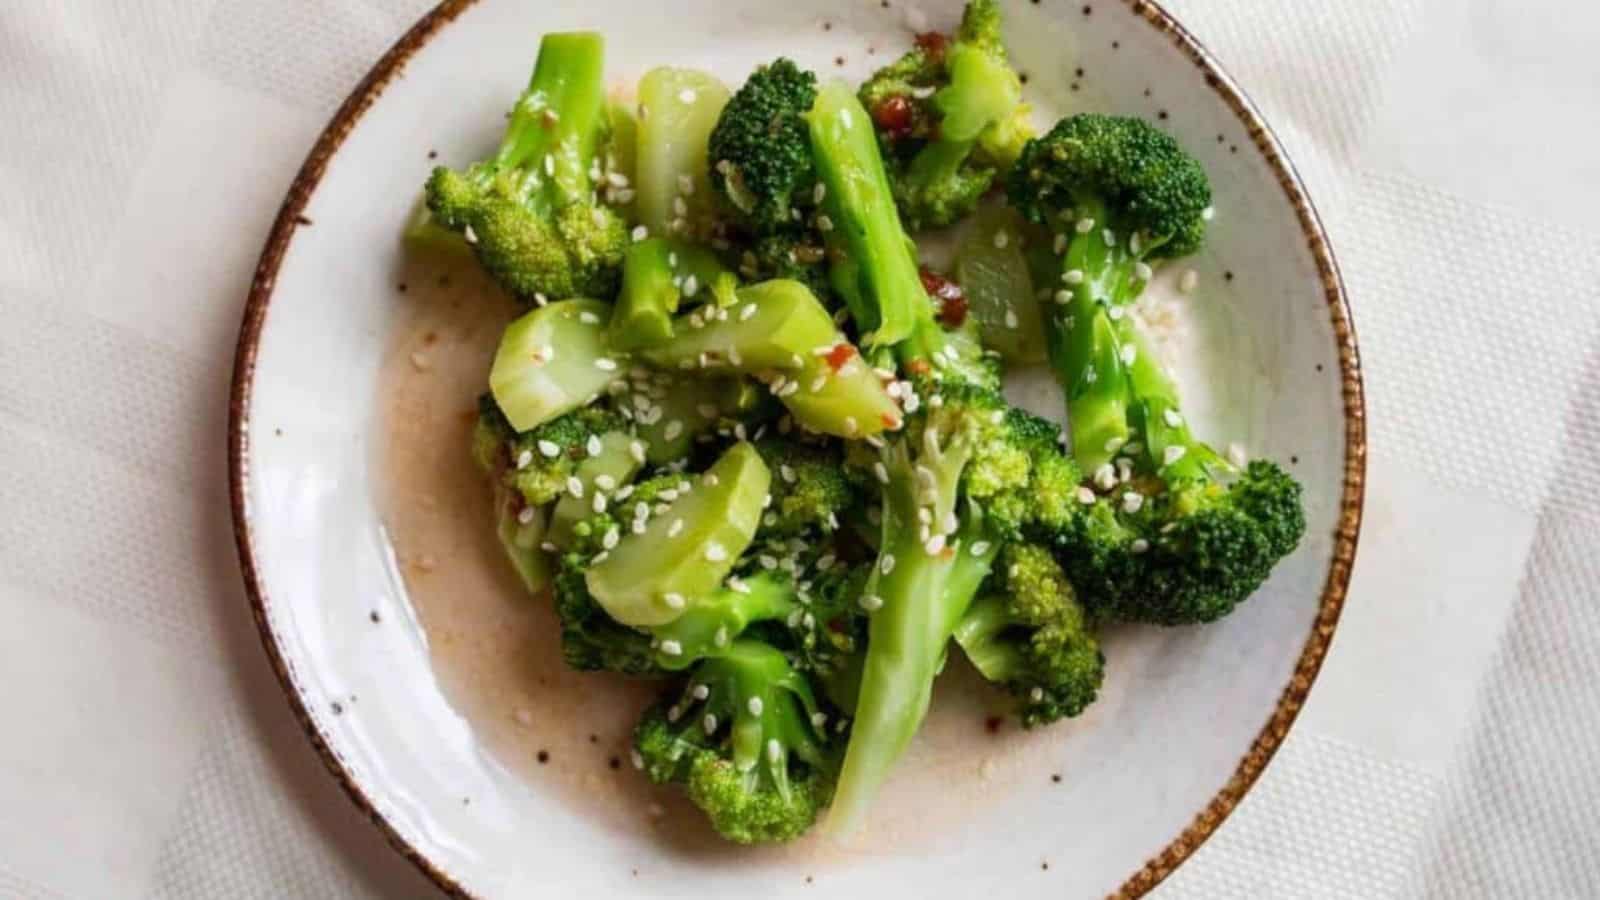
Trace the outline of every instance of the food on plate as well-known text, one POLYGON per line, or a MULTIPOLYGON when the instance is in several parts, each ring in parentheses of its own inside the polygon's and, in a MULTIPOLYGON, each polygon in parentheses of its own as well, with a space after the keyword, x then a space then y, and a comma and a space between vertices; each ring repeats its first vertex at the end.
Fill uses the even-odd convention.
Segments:
POLYGON ((635 728, 633 763, 655 783, 679 785, 720 834, 742 844, 792 840, 822 819, 835 835, 856 831, 927 715, 935 683, 955 652, 964 655, 1030 729, 1078 715, 1095 700, 1108 673, 1098 634, 1109 623, 1188 625, 1220 619, 1258 589, 1306 528, 1298 483, 1276 464, 1215 451, 1192 432, 1175 383, 1143 332, 1135 304, 1162 262, 1197 250, 1211 218, 1207 174, 1175 140, 1143 120, 1080 112, 1036 133, 991 0, 972 0, 953 35, 928 34, 862 85, 823 80, 788 58, 761 64, 734 90, 703 71, 664 67, 644 74, 632 104, 607 96, 599 34, 548 34, 496 153, 463 169, 437 168, 405 235, 428 252, 471 252, 490 277, 525 307, 504 329, 479 406, 471 455, 493 485, 497 535, 533 601, 554 603, 568 666, 662 682, 662 693, 635 728), (1007 402, 1008 374, 1041 365, 1062 386, 1069 429, 1007 402), (917 238, 937 229, 955 233, 956 257, 947 272, 920 265, 917 238))

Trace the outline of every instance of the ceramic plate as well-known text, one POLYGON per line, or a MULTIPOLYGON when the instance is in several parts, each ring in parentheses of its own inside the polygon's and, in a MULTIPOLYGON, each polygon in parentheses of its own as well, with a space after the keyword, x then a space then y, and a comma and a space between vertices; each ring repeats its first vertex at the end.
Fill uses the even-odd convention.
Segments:
POLYGON ((701 898, 806 895, 817 890, 926 896, 1142 894, 1183 861, 1228 815, 1280 745, 1315 676, 1342 606, 1360 520, 1364 453, 1361 382, 1350 315, 1326 238, 1281 148, 1242 93, 1179 25, 1154 4, 1124 0, 1020 0, 1008 6, 1007 38, 1041 121, 1080 109, 1146 115, 1179 137, 1208 168, 1218 209, 1205 252, 1166 271, 1151 293, 1201 435, 1284 461, 1306 486, 1308 536, 1256 597, 1218 625, 1193 629, 1128 628, 1106 635, 1108 670, 1104 696, 1084 717, 1029 734, 989 718, 993 701, 958 670, 941 685, 934 715, 858 842, 748 851, 719 845, 673 796, 656 792, 626 763, 626 732, 645 698, 638 687, 561 669, 543 606, 521 595, 489 536, 488 503, 465 456, 465 433, 497 331, 511 312, 471 271, 405 260, 396 236, 431 165, 468 163, 491 148, 545 31, 596 27, 608 35, 608 76, 624 84, 658 63, 707 68, 736 85, 754 64, 784 54, 826 75, 858 79, 908 46, 913 30, 953 27, 959 2, 686 0, 665 4, 604 0, 448 2, 411 29, 358 87, 316 144, 283 206, 253 284, 238 349, 231 429, 233 506, 244 576, 265 645, 310 737, 354 801, 445 890, 478 897, 611 896, 625 891, 701 898), (1200 287, 1181 298, 1171 282, 1192 267, 1200 287))

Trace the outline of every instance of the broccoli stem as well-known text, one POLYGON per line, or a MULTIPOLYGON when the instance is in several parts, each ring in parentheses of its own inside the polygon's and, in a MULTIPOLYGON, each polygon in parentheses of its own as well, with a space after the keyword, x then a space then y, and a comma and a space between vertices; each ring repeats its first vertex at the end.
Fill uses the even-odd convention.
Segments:
POLYGON ((980 553, 974 553, 982 531, 981 518, 969 515, 944 547, 932 551, 922 535, 921 510, 929 510, 933 522, 941 523, 953 514, 960 477, 972 450, 963 441, 937 452, 931 447, 915 463, 902 445, 890 449, 890 482, 884 489, 883 533, 878 560, 862 601, 877 610, 872 614, 851 736, 828 823, 830 832, 841 835, 856 831, 891 768, 904 751, 926 716, 933 682, 942 666, 949 639, 990 569, 998 541, 985 541, 980 553), (934 486, 932 507, 922 505, 926 477, 918 471, 930 472, 934 486))
POLYGON ((847 84, 836 82, 822 87, 807 118, 819 176, 825 187, 824 209, 833 227, 823 229, 838 258, 834 261, 833 280, 869 346, 894 345, 910 337, 924 320, 931 321, 931 308, 921 284, 913 247, 901 224, 870 116, 847 84))
POLYGON ((702 659, 720 654, 753 623, 783 619, 796 607, 798 602, 793 583, 786 577, 770 573, 759 573, 739 583, 740 587, 723 586, 703 597, 690 601, 690 605, 675 621, 651 630, 657 640, 656 660, 662 668, 671 671, 684 669, 702 659))
POLYGON ((1002 598, 986 597, 973 603, 955 630, 953 636, 978 671, 988 680, 999 683, 1011 680, 1022 670, 1021 654, 1013 644, 998 639, 1012 623, 1002 598))
POLYGON ((736 277, 707 250, 680 240, 655 237, 631 244, 624 256, 622 287, 610 325, 610 343, 621 350, 660 345, 674 337, 673 315, 686 295, 692 299, 710 298, 719 306, 731 305, 735 299, 736 277))
POLYGON ((521 508, 513 492, 501 485, 495 489, 497 535, 514 569, 530 594, 541 594, 550 584, 552 576, 551 562, 541 548, 542 539, 545 532, 545 517, 541 510, 534 508, 527 522, 520 521, 519 515, 521 508))
POLYGON ((501 171, 515 169, 536 172, 535 178, 548 178, 545 191, 532 193, 533 209, 543 216, 567 204, 587 200, 591 186, 588 172, 606 122, 603 72, 604 40, 598 32, 547 33, 541 41, 539 56, 527 90, 514 109, 495 159, 501 171))
POLYGON ((714 211, 714 196, 708 176, 707 153, 708 139, 731 92, 713 75, 698 70, 663 67, 650 70, 640 79, 635 180, 638 218, 655 235, 692 235, 714 211))
POLYGON ((1130 437, 1128 422, 1130 393, 1117 322, 1112 319, 1110 309, 1122 310, 1120 295, 1125 289, 1133 262, 1119 244, 1108 245, 1101 232, 1107 220, 1106 205, 1092 198, 1080 198, 1076 205, 1077 222, 1088 222, 1086 230, 1078 231, 1074 223, 1063 223, 1063 227, 1075 229, 1062 262, 1062 279, 1067 303, 1053 303, 1047 317, 1048 356, 1065 392, 1076 461, 1085 472, 1093 472, 1108 461, 1130 437))

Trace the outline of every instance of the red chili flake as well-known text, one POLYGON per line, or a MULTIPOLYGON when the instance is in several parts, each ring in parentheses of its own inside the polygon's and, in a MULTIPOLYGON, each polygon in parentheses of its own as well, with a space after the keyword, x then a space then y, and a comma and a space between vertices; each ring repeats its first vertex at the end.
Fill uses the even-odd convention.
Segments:
POLYGON ((877 103, 873 110, 873 119, 878 128, 891 138, 897 140, 909 135, 913 126, 913 110, 910 101, 903 95, 893 95, 877 103))
POLYGON ((915 38, 915 45, 926 53, 933 61, 938 62, 944 58, 947 49, 948 39, 943 33, 930 31, 917 34, 915 38))
POLYGON ((906 368, 912 375, 928 375, 931 371, 931 366, 927 361, 920 359, 914 359, 905 363, 906 368))
POLYGON ((902 424, 900 419, 888 414, 884 414, 880 416, 880 420, 887 430, 892 431, 899 429, 902 424))
POLYGON ((953 329, 962 327, 968 314, 968 303, 963 294, 943 300, 940 311, 940 318, 945 326, 953 329))
POLYGON ((834 372, 838 372, 849 362, 856 352, 855 348, 849 343, 842 342, 833 346, 825 357, 824 357, 834 372))
POLYGON ((947 327, 956 328, 963 324, 968 313, 968 303, 960 286, 949 279, 924 267, 919 270, 919 275, 925 291, 940 300, 940 318, 947 327))

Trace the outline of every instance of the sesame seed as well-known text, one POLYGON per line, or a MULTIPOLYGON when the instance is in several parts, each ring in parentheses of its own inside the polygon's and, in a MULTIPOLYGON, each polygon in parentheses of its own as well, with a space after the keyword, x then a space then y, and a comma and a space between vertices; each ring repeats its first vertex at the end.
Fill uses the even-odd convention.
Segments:
POLYGON ((1132 365, 1136 359, 1137 353, 1137 346, 1132 344, 1127 344, 1120 348, 1119 355, 1124 365, 1132 365))
POLYGON ((702 684, 697 684, 690 691, 692 697, 698 701, 703 701, 709 698, 710 689, 708 685, 702 684))
POLYGON ((888 484, 890 480, 886 465, 880 461, 874 463, 874 473, 878 481, 883 484, 888 484))
POLYGON ((955 532, 959 525, 955 513, 953 511, 945 513, 940 522, 941 529, 947 534, 951 534, 955 532))
POLYGON ((1086 505, 1095 503, 1096 497, 1094 492, 1087 487, 1079 487, 1076 492, 1076 496, 1079 502, 1086 505))
MULTIPOLYGON (((782 746, 776 738, 771 738, 767 741, 766 748, 766 754, 769 762, 775 764, 781 761, 783 755, 782 746)), ((757 698, 752 698, 752 703, 757 702, 757 698)))
POLYGON ((970 554, 975 557, 981 557, 989 552, 992 546, 990 541, 980 540, 973 543, 970 547, 970 554))
POLYGON ((1242 468, 1248 463, 1248 455, 1244 447, 1240 443, 1234 442, 1229 444, 1227 451, 1227 459, 1236 467, 1242 468))
POLYGON ((1144 496, 1138 492, 1132 491, 1127 491, 1122 498, 1122 508, 1125 513, 1132 514, 1139 512, 1144 503, 1144 496))
POLYGON ((582 499, 584 495, 584 486, 582 481, 575 476, 569 476, 566 482, 568 492, 574 497, 578 499, 582 499))
POLYGON ((726 550, 720 543, 714 542, 710 542, 705 549, 704 554, 706 561, 715 562, 725 561, 728 555, 726 550))
POLYGON ((686 88, 679 92, 678 97, 679 101, 686 105, 696 103, 697 95, 693 89, 686 88))
POLYGON ((1069 291, 1063 289, 1057 291, 1054 296, 1055 302, 1059 305, 1067 305, 1071 303, 1073 296, 1069 291))
POLYGON ((670 539, 677 536, 683 531, 684 523, 682 519, 675 519, 668 528, 667 535, 670 539))
POLYGON ((946 539, 944 534, 934 534, 924 544, 924 549, 927 554, 931 556, 935 556, 941 553, 945 547, 946 539))
POLYGON ((692 196, 695 190, 695 184, 692 178, 687 174, 680 174, 676 177, 679 190, 684 196, 692 196))
POLYGON ((720 648, 728 646, 730 639, 729 633, 726 626, 721 626, 714 635, 714 645, 720 648))
MULTIPOLYGON (((764 704, 760 697, 751 696, 747 702, 746 707, 751 716, 760 716, 764 709, 764 704)), ((769 743, 769 751, 777 746, 777 742, 774 740, 769 743)), ((769 752, 769 755, 776 755, 769 752)))
POLYGON ((1104 242, 1108 247, 1112 247, 1116 245, 1116 239, 1115 234, 1109 227, 1102 230, 1101 236, 1104 242))
POLYGON ((552 154, 547 153, 544 157, 543 162, 543 167, 547 176, 553 176, 555 172, 555 162, 552 154))
POLYGON ((700 286, 698 279, 694 274, 690 274, 684 280, 682 287, 683 296, 692 298, 697 294, 700 286))
POLYGON ((594 366, 603 371, 614 371, 618 368, 618 364, 612 359, 605 357, 599 357, 594 360, 594 366))
POLYGON ((609 551, 602 551, 591 558, 590 563, 592 565, 598 565, 604 562, 609 556, 609 551))
POLYGON ((1116 473, 1114 467, 1109 463, 1104 463, 1095 470, 1093 477, 1096 486, 1103 490, 1110 490, 1116 485, 1116 473))
POLYGON ((818 571, 825 572, 831 569, 838 559, 830 552, 819 557, 816 563, 816 567, 818 571))
POLYGON ((1089 232, 1095 227, 1095 223, 1094 219, 1085 217, 1077 220, 1074 227, 1077 233, 1081 234, 1085 234, 1089 232))
POLYGON ((1186 453, 1186 448, 1180 445, 1173 445, 1165 448, 1162 455, 1163 465, 1172 465, 1184 457, 1186 453))
POLYGON ((641 535, 645 533, 647 529, 647 525, 644 520, 636 519, 632 523, 630 527, 630 532, 636 535, 641 535))
POLYGON ((996 231, 993 237, 993 246, 997 249, 1005 249, 1009 244, 1009 234, 1003 229, 996 231))
POLYGON ((594 313, 589 311, 581 311, 578 316, 580 322, 589 325, 598 325, 600 322, 599 316, 594 313))
POLYGON ((554 553, 559 552, 559 548, 554 543, 547 541, 541 543, 540 548, 543 551, 547 553, 554 553))
POLYGON ((1176 428, 1183 426, 1183 417, 1174 409, 1169 408, 1163 411, 1163 420, 1169 427, 1176 428))
POLYGON ((555 458, 561 454, 561 450, 560 446, 551 441, 542 439, 537 442, 537 446, 541 454, 548 458, 555 458))
MULTIPOLYGON (((546 306, 549 302, 548 297, 544 294, 539 292, 535 292, 534 297, 537 306, 542 307, 546 306)), ((546 354, 546 359, 550 359, 550 354, 546 354)))
POLYGON ((1179 281, 1178 288, 1181 294, 1190 294, 1194 292, 1198 285, 1199 275, 1197 271, 1193 269, 1187 269, 1181 276, 1179 281))
POLYGON ((630 454, 637 463, 644 464, 646 457, 646 449, 644 444, 640 441, 636 440, 630 443, 629 448, 630 454))
POLYGON ((716 730, 718 722, 717 718, 715 714, 707 713, 702 720, 703 731, 708 735, 713 734, 716 730))
POLYGON ((883 575, 887 575, 891 573, 895 567, 896 559, 892 553, 884 553, 880 559, 879 564, 879 570, 883 575))
POLYGON ((741 594, 751 594, 751 589, 747 583, 740 579, 736 578, 729 578, 726 583, 728 589, 741 594))
POLYGON ((529 506, 525 506, 518 512, 517 517, 518 522, 525 525, 531 523, 534 519, 536 515, 536 508, 529 506))
POLYGON ((859 429, 857 421, 853 416, 846 416, 843 421, 845 433, 849 435, 853 435, 857 433, 859 429))
POLYGON ((1113 321, 1119 321, 1126 315, 1126 310, 1123 306, 1117 305, 1112 305, 1107 311, 1108 317, 1113 321))
POLYGON ((1131 542, 1130 547, 1131 551, 1136 554, 1141 554, 1147 551, 1149 547, 1148 541, 1143 538, 1136 538, 1131 542))
POLYGON ((1062 233, 1057 233, 1054 235, 1053 250, 1055 254, 1060 255, 1065 252, 1068 242, 1068 238, 1066 234, 1062 233))
POLYGON ((638 225, 631 231, 631 237, 634 242, 638 242, 646 240, 649 236, 649 232, 647 227, 643 225, 638 225))
POLYGON ((672 203, 674 212, 678 217, 685 217, 688 212, 687 204, 682 196, 675 196, 672 203))
POLYGON ((1201 219, 1208 222, 1214 219, 1215 211, 1213 206, 1208 206, 1201 211, 1201 219))
POLYGON ((1104 445, 1105 452, 1113 454, 1123 447, 1126 442, 1126 437, 1118 435, 1107 439, 1104 445))
POLYGON ((727 359, 730 365, 737 366, 742 365, 742 358, 737 348, 731 347, 727 351, 727 359))
POLYGON ((822 374, 813 379, 809 386, 810 392, 815 393, 820 391, 826 386, 827 380, 827 374, 822 374))
POLYGON ((630 750, 630 761, 636 770, 643 770, 645 764, 642 755, 637 749, 630 750))
POLYGON ((1004 323, 1007 329, 1016 330, 1019 326, 1019 319, 1015 311, 1008 306, 1004 315, 1004 323))
POLYGON ((820 729, 826 726, 827 718, 826 714, 821 712, 816 712, 811 715, 810 720, 813 727, 820 729))
POLYGON ((883 606, 883 602, 882 598, 874 594, 865 594, 860 598, 859 603, 862 608, 868 612, 875 612, 883 606))
POLYGON ((1037 686, 1032 688, 1029 695, 1032 702, 1037 703, 1042 701, 1044 697, 1044 692, 1042 688, 1037 686))
MULTIPOLYGON (((521 469, 525 469, 531 464, 533 456, 532 451, 526 449, 520 452, 516 460, 516 468, 521 469)), ((557 452, 560 452, 558 447, 557 452)))
POLYGON ((664 429, 663 434, 666 440, 670 441, 675 439, 681 435, 684 429, 684 424, 680 421, 676 419, 668 422, 664 429))
POLYGON ((1133 270, 1135 277, 1142 281, 1149 281, 1153 276, 1153 269, 1146 263, 1141 261, 1134 265, 1133 270))

